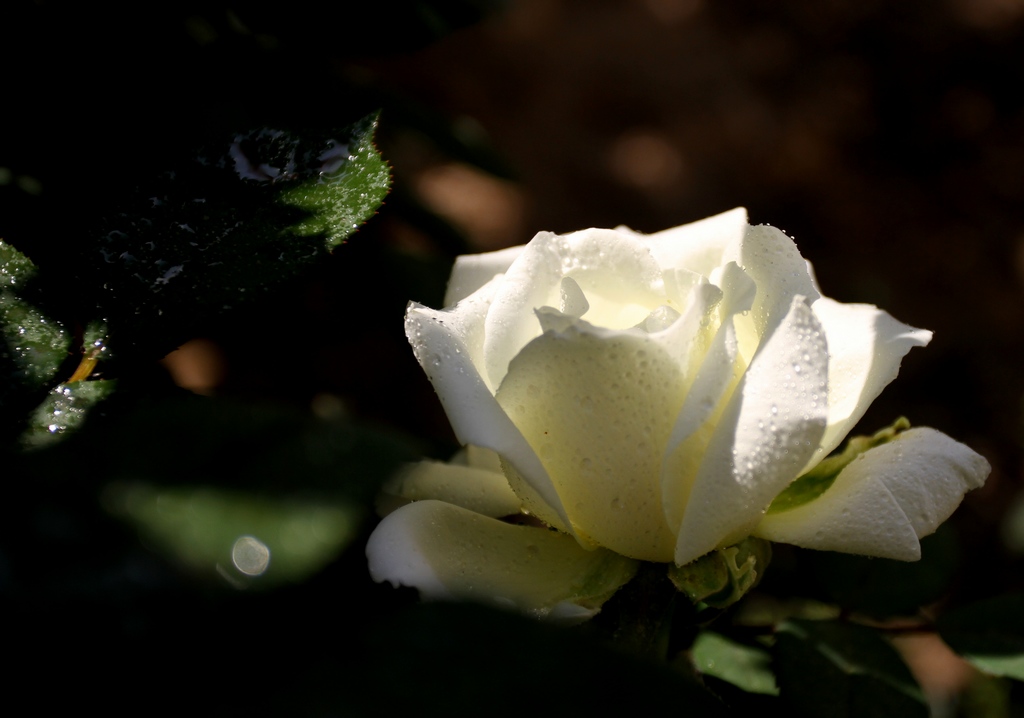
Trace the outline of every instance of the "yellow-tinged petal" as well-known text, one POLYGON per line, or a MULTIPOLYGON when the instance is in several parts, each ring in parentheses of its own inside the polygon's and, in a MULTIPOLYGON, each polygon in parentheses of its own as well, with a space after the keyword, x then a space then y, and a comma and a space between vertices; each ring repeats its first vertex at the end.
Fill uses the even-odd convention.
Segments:
POLYGON ((522 502, 511 489, 499 466, 498 471, 449 463, 425 460, 409 466, 395 474, 381 489, 382 495, 378 502, 378 511, 383 514, 389 513, 405 503, 427 499, 435 499, 447 502, 487 516, 498 518, 519 513, 522 502))
POLYGON ((543 232, 537 235, 503 276, 484 323, 484 363, 480 367, 490 385, 495 386, 501 382, 511 361, 522 348, 542 332, 533 312, 543 307, 559 308, 563 305, 562 279, 570 277, 581 290, 589 305, 585 318, 594 325, 617 329, 633 326, 665 301, 660 269, 643 241, 611 230, 588 229, 561 236, 543 232))
POLYGON ((386 517, 372 535, 366 549, 372 579, 418 588, 423 598, 476 600, 540 615, 582 620, 596 613, 602 603, 636 574, 637 562, 603 549, 585 550, 570 536, 543 528, 509 524, 439 501, 422 501, 405 506, 386 517))
MULTIPOLYGON (((549 332, 527 345, 513 361, 497 395, 498 402, 527 439, 548 472, 578 535, 632 558, 663 562, 672 561, 675 538, 665 522, 661 494, 661 456, 683 401, 684 382, 679 362, 667 353, 655 339, 640 330, 617 332, 594 329, 580 322, 561 333, 549 332)), ((510 477, 511 486, 519 493, 515 477, 510 477)))
POLYGON ((750 534, 773 498, 795 478, 818 444, 825 428, 826 408, 824 400, 812 404, 810 396, 825 397, 827 369, 827 348, 822 330, 803 296, 794 297, 785 318, 756 354, 714 430, 688 500, 676 547, 675 562, 681 566, 718 547, 733 543, 750 534))

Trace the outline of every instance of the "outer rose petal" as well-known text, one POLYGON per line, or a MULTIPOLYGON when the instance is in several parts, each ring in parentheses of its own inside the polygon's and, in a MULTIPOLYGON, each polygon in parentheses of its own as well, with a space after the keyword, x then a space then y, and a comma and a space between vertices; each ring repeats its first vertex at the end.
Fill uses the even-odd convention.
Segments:
POLYGON ((449 307, 469 296, 488 283, 497 275, 506 272, 513 262, 522 252, 526 245, 522 245, 493 252, 470 255, 462 255, 456 258, 444 300, 444 306, 449 307))
POLYGON ((826 414, 827 349, 823 333, 804 297, 796 296, 774 334, 760 348, 721 417, 706 450, 687 503, 676 546, 675 562, 681 566, 720 546, 740 540, 751 532, 774 497, 795 478, 812 454, 824 431, 826 414), (809 398, 815 395, 822 397, 815 405, 809 398))
POLYGON ((472 320, 490 301, 485 295, 488 289, 497 284, 492 282, 471 297, 447 311, 436 311, 414 304, 410 305, 406 318, 406 331, 418 360, 433 385, 460 442, 492 449, 509 462, 550 509, 544 519, 562 530, 573 533, 560 499, 543 466, 523 436, 494 398, 493 391, 485 382, 474 359, 478 350, 482 322, 474 324, 472 320))
POLYGON ((378 501, 378 509, 383 515, 409 502, 427 499, 436 499, 459 506, 483 515, 498 518, 518 513, 521 508, 521 501, 511 489, 506 478, 501 472, 470 466, 426 460, 411 465, 400 471, 382 487, 382 499, 378 501))
POLYGON ((440 501, 422 501, 405 506, 386 517, 371 536, 366 549, 372 579, 418 588, 424 598, 479 600, 538 614, 580 620, 591 617, 608 597, 635 574, 637 563, 605 549, 585 550, 569 536, 541 528, 507 524, 440 501))
POLYGON ((864 414, 871 403, 897 375, 901 360, 913 347, 928 345, 932 332, 911 327, 896 320, 885 312, 871 305, 859 304, 843 304, 823 296, 811 306, 825 330, 829 347, 829 409, 828 424, 822 444, 808 466, 816 464, 835 449, 864 414))
POLYGON ((790 510, 766 516, 754 534, 760 537, 812 549, 829 550, 904 560, 920 559, 919 539, 933 532, 958 506, 966 492, 982 485, 990 470, 989 462, 966 446, 933 429, 915 428, 899 434, 891 441, 861 454, 839 474, 832 486, 816 500, 790 510))

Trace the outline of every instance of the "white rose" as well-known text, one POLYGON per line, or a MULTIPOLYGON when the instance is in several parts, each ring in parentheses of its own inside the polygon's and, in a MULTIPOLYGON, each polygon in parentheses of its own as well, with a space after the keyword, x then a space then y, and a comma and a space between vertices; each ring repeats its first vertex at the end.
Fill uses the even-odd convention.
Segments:
POLYGON ((772 226, 748 226, 745 210, 738 209, 647 237, 627 229, 589 229, 562 236, 541 232, 528 245, 456 260, 443 311, 411 303, 406 318, 407 334, 462 443, 488 448, 501 457, 501 465, 469 460, 465 465, 425 463, 390 489, 410 503, 387 516, 371 538, 367 551, 373 578, 417 587, 427 596, 480 596, 529 610, 588 613, 632 575, 636 560, 683 564, 751 535, 801 546, 908 560, 920 558, 919 538, 931 533, 990 472, 985 459, 932 428, 915 428, 863 446, 822 480, 794 484, 833 451, 897 372, 902 358, 912 347, 927 345, 932 333, 906 326, 872 305, 844 304, 822 297, 809 267, 790 238, 772 226), (517 526, 500 518, 522 512, 540 520, 517 526), (793 484, 786 501, 767 511, 775 498, 793 484))

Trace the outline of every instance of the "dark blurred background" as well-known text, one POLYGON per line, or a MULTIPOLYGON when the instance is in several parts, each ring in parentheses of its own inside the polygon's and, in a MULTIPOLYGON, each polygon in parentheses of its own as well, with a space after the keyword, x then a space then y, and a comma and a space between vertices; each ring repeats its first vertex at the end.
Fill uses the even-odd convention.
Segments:
MULTIPOLYGON (((198 323, 194 339, 150 371, 204 394, 281 403, 318 415, 341 413, 415 437, 435 454, 454 448, 447 422, 405 343, 401 317, 408 299, 438 305, 453 255, 524 243, 536 232, 625 225, 650 233, 744 204, 753 223, 772 223, 794 237, 828 297, 877 304, 904 322, 935 331, 932 344, 907 356, 900 377, 867 413, 862 429, 871 433, 901 415, 940 429, 983 453, 994 467, 986 488, 969 495, 956 520, 970 560, 962 580, 969 595, 1020 586, 1019 533, 1002 534, 1020 490, 1024 394, 1024 8, 1019 0, 796 1, 688 0, 451 0, 443 2, 338 3, 327 9, 308 1, 247 8, 198 3, 151 3, 117 11, 75 3, 34 2, 0 10, 0 47, 5 69, 0 95, 0 236, 56 272, 89 223, 122 193, 216 131, 262 125, 331 127, 381 108, 378 148, 393 168, 393 193, 376 218, 289 288, 220 322, 198 323)), ((367 584, 356 545, 320 585, 334 587, 346 580, 367 584)))

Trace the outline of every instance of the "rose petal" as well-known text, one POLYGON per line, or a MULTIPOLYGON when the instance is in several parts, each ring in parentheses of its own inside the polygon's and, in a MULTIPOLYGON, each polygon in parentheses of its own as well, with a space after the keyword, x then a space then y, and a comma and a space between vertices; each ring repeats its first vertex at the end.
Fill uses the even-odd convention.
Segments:
POLYGON ((826 405, 823 400, 813 407, 806 399, 813 394, 825 396, 828 356, 824 333, 804 297, 796 296, 772 337, 762 344, 725 409, 706 450, 686 507, 675 552, 675 562, 681 566, 717 547, 743 538, 755 527, 772 499, 796 477, 819 443, 826 424, 826 405))
POLYGON ((386 517, 370 537, 366 550, 372 579, 418 588, 423 598, 478 600, 541 615, 566 615, 581 620, 595 614, 602 603, 636 573, 636 562, 603 549, 587 551, 569 536, 541 528, 509 524, 439 501, 422 501, 405 506, 386 517))
POLYGON ((560 286, 563 275, 562 262, 558 246, 559 237, 549 232, 541 232, 533 238, 502 278, 493 305, 484 322, 484 362, 478 365, 489 385, 496 388, 504 377, 509 362, 523 346, 541 332, 532 312, 541 307, 557 307, 560 303, 560 286))
POLYGON ((651 253, 662 268, 684 268, 710 278, 714 269, 724 264, 723 257, 728 247, 739 246, 746 234, 748 218, 745 208, 735 209, 695 222, 652 234, 647 237, 651 253))
POLYGON ((571 277, 582 291, 589 306, 585 318, 593 324, 614 329, 635 325, 665 300, 660 270, 643 242, 631 236, 610 230, 589 229, 562 236, 541 232, 529 244, 505 274, 486 320, 484 351, 486 376, 492 385, 500 383, 512 358, 530 341, 540 334, 540 328, 532 313, 540 307, 561 307, 562 277, 571 277))
POLYGON ((684 371, 687 381, 686 399, 665 449, 662 472, 662 491, 666 518, 673 531, 678 531, 684 515, 687 500, 702 458, 724 404, 734 389, 746 362, 738 363, 739 351, 735 327, 736 316, 750 309, 756 290, 752 281, 734 262, 715 274, 724 288, 717 309, 720 325, 709 350, 703 337, 708 333, 696 327, 691 330, 695 341, 689 349, 684 371))
POLYGON ((736 261, 754 281, 757 287, 757 293, 750 315, 754 323, 757 335, 766 340, 786 317, 794 296, 804 296, 812 305, 820 296, 807 265, 792 239, 776 228, 766 225, 750 226, 740 244, 728 247, 723 257, 723 262, 736 261))
POLYGON ((387 503, 387 513, 405 503, 427 499, 436 499, 459 506, 483 515, 498 518, 520 513, 521 501, 511 489, 503 472, 443 462, 424 460, 411 465, 396 473, 381 489, 383 495, 395 499, 387 503))
MULTIPOLYGON (((651 336, 638 329, 613 331, 578 321, 561 332, 549 331, 526 346, 512 362, 496 397, 544 464, 577 534, 629 557, 665 562, 672 560, 675 538, 665 522, 660 489, 661 454, 683 402, 684 383, 680 363, 651 336)), ((521 493, 513 477, 509 478, 514 491, 521 493)))
POLYGON ((561 302, 559 307, 560 311, 576 318, 580 318, 590 309, 589 304, 582 289, 576 281, 570 277, 564 277, 561 282, 560 287, 561 302))
POLYGON ((469 296, 489 282, 498 274, 503 274, 522 252, 525 246, 521 245, 493 252, 469 255, 462 255, 456 258, 444 300, 444 306, 449 307, 469 296))
POLYGON ((659 331, 651 332, 649 326, 658 322, 645 321, 642 325, 669 355, 676 358, 687 382, 692 381, 691 367, 695 364, 694 357, 705 353, 713 338, 711 323, 711 314, 722 298, 722 290, 702 279, 693 287, 686 305, 686 310, 667 327, 659 331))
POLYGON ((737 355, 735 332, 731 320, 720 329, 710 350, 706 354, 676 422, 666 448, 662 472, 662 490, 665 515, 671 530, 678 532, 685 514, 687 502, 704 454, 716 424, 712 417, 716 412, 721 413, 724 399, 730 396, 738 378, 737 355))
POLYGON ((436 311, 411 303, 406 318, 406 332, 417 358, 434 387, 459 442, 488 448, 500 454, 533 490, 537 499, 549 507, 543 519, 570 534, 572 529, 557 493, 543 466, 523 436, 495 400, 492 390, 485 382, 478 369, 479 337, 482 322, 472 323, 489 303, 488 293, 498 282, 492 282, 470 297, 448 310, 436 311))
POLYGON ((790 510, 768 515, 756 530, 755 535, 771 540, 815 549, 839 551, 904 560, 920 559, 919 539, 935 531, 954 511, 967 491, 982 486, 990 470, 988 462, 968 447, 933 429, 915 428, 899 434, 891 441, 861 454, 840 473, 831 487, 819 498, 790 510))
POLYGON ((451 459, 449 463, 489 470, 489 471, 500 474, 502 473, 499 456, 492 450, 470 444, 462 447, 451 459))
POLYGON ((862 304, 844 304, 822 297, 811 306, 825 330, 830 352, 828 400, 829 404, 828 425, 820 447, 807 468, 816 464, 835 449, 864 414, 871 403, 897 375, 902 358, 914 347, 927 345, 933 335, 929 331, 914 328, 900 322, 875 306, 862 304))

